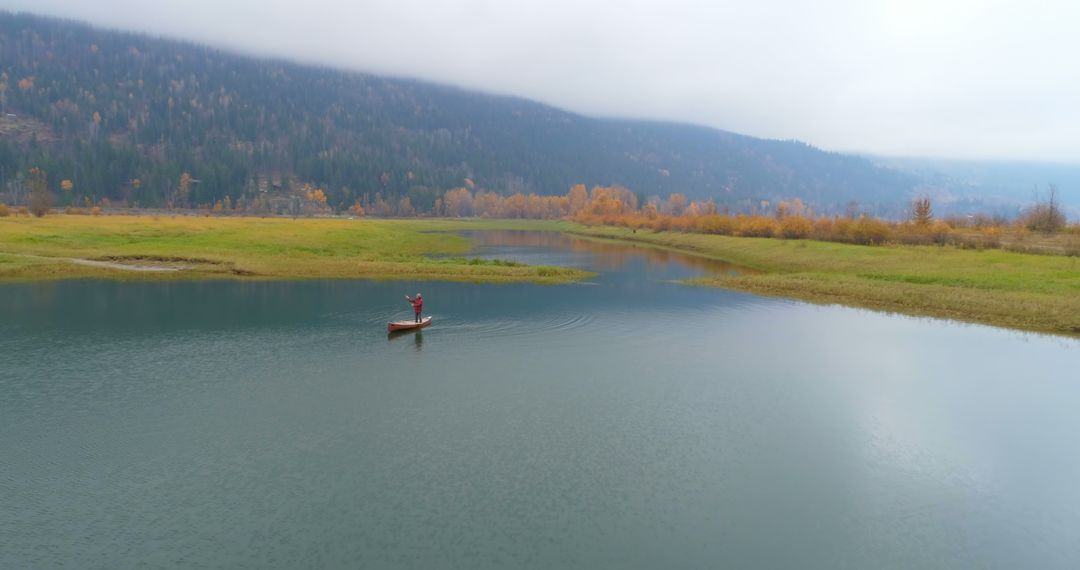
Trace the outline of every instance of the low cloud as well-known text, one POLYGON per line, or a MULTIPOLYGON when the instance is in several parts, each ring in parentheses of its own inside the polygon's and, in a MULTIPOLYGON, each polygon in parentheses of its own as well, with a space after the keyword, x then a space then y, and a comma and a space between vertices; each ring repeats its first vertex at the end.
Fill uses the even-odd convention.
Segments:
POLYGON ((89 21, 97 24, 193 40, 248 53, 270 55, 350 69, 417 78, 531 98, 584 114, 678 120, 770 138, 797 138, 828 149, 899 155, 1073 161, 1080 155, 1080 79, 1071 60, 1080 50, 1080 37, 1073 28, 1080 19, 1080 3, 1068 0, 1040 2, 953 0, 862 1, 852 0, 743 2, 695 0, 598 2, 559 0, 366 0, 358 2, 259 0, 152 2, 129 0, 17 0, 0 3, 0 7, 89 21))

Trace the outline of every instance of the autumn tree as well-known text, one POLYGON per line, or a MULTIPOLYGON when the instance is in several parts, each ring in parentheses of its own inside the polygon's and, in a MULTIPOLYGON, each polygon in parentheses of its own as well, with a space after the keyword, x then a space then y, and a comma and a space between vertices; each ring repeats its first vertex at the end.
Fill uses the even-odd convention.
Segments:
POLYGON ((500 217, 517 218, 522 218, 526 217, 526 212, 528 201, 526 197, 522 194, 518 193, 510 196, 504 197, 500 200, 501 204, 500 210, 500 217))
POLYGON ((578 214, 585 208, 588 201, 588 193, 584 184, 576 184, 570 188, 567 195, 569 206, 569 214, 573 216, 578 214))
POLYGON ((474 196, 472 204, 475 215, 482 217, 498 217, 500 213, 500 203, 499 196, 491 192, 486 192, 481 190, 474 196))
POLYGON ((672 216, 677 216, 682 215, 687 205, 687 200, 686 196, 680 193, 673 193, 669 196, 668 205, 672 216))
POLYGON ((583 215, 588 218, 603 220, 613 220, 618 217, 637 212, 637 197, 627 189, 619 186, 606 187, 596 186, 591 190, 588 202, 584 210, 580 212, 579 216, 583 215))
POLYGON ((309 185, 305 185, 305 190, 304 194, 307 201, 311 202, 320 208, 325 208, 327 205, 327 198, 324 190, 319 188, 314 188, 309 185))
POLYGON ((698 212, 702 215, 715 215, 718 213, 718 209, 717 205, 714 200, 711 198, 704 202, 697 204, 697 208, 698 212))
POLYGON ((796 198, 791 200, 782 200, 777 204, 775 213, 776 219, 783 219, 787 217, 801 217, 806 215, 806 207, 800 198, 796 198))
POLYGON ((472 215, 472 207, 473 197, 467 188, 462 187, 449 190, 444 194, 443 203, 443 208, 447 217, 466 217, 472 215))

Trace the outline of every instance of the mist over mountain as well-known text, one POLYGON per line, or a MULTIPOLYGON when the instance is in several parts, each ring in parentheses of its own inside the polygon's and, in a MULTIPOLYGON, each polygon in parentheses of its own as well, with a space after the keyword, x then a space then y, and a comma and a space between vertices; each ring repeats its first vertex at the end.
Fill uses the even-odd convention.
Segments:
POLYGON ((428 211, 446 189, 467 185, 502 193, 564 194, 572 184, 622 185, 645 197, 680 192, 694 199, 711 198, 733 210, 750 210, 765 201, 800 198, 823 212, 841 211, 853 200, 871 214, 898 215, 914 195, 927 189, 935 176, 917 168, 887 169, 864 157, 823 151, 803 142, 761 139, 698 126, 643 121, 589 118, 518 98, 497 96, 420 82, 242 56, 207 47, 24 14, 0 13, 0 57, 3 115, 0 119, 0 199, 18 197, 21 178, 30 167, 43 167, 62 202, 104 198, 144 206, 201 206, 227 198, 234 202, 309 184, 324 189, 330 206, 342 210, 357 201, 408 196, 419 210, 428 211), (187 172, 195 183, 181 194, 179 180, 187 172), (71 190, 61 191, 62 180, 72 180, 71 190))
POLYGON ((907 173, 922 180, 918 193, 933 198, 939 211, 960 213, 977 212, 1012 217, 1034 202, 1046 199, 1050 186, 1056 187, 1057 197, 1070 218, 1080 218, 1080 164, 1010 161, 972 161, 924 158, 886 157, 868 157, 874 164, 907 173))

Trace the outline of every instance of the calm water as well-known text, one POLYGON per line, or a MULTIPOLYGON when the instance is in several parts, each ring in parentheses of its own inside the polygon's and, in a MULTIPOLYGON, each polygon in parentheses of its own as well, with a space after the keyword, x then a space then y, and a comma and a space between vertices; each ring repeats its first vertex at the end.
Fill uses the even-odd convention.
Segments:
POLYGON ((1080 559, 1080 341, 679 286, 669 280, 733 268, 667 255, 526 234, 479 235, 479 255, 595 268, 602 273, 589 284, 553 286, 378 282, 164 283, 72 282, 0 286, 0 568, 248 567, 507 568, 1078 568, 1080 559), (436 323, 426 331, 387 338, 384 322, 410 312, 402 295, 420 290, 436 323))

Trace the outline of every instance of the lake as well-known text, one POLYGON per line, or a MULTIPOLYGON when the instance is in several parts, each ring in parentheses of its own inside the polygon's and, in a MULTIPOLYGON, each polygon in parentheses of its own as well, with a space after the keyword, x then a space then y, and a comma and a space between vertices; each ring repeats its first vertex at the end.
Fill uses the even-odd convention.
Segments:
POLYGON ((0 568, 224 567, 229 568, 1080 568, 1080 341, 678 285, 675 280, 738 268, 664 252, 535 233, 475 233, 476 256, 590 268, 599 274, 588 283, 560 286, 356 281, 131 283, 87 281, 5 285, 0 294, 0 568), (421 291, 435 324, 422 332, 387 336, 387 320, 412 317, 404 296, 421 291))

